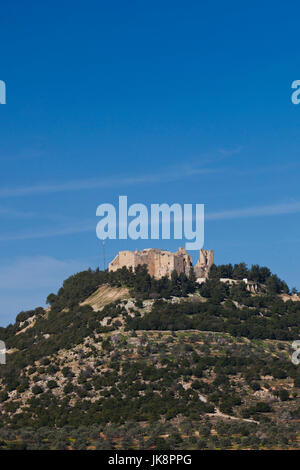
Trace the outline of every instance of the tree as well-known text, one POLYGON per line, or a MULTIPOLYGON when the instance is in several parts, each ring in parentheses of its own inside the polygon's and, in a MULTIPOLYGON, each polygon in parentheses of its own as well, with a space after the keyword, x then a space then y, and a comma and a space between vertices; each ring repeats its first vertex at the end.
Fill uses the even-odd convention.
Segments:
POLYGON ((242 263, 236 264, 234 265, 233 270, 233 279, 240 280, 241 280, 248 277, 248 270, 246 265, 243 261, 242 263))
POLYGON ((280 389, 278 393, 278 397, 279 397, 281 401, 288 401, 289 399, 289 392, 285 389, 280 389))
POLYGON ((253 281, 257 282, 261 282, 260 268, 259 265, 255 264, 257 265, 252 265, 252 266, 248 274, 248 278, 253 281))
POLYGON ((48 388, 51 389, 57 388, 58 386, 57 382, 54 380, 49 380, 47 384, 48 388))
POLYGON ((57 299, 57 297, 54 293, 50 293, 52 294, 49 294, 46 300, 46 304, 53 305, 57 299))
POLYGON ((5 391, 1 391, 0 394, 0 403, 6 401, 8 398, 9 397, 7 392, 5 391))
POLYGON ((34 385, 32 388, 32 390, 33 394, 37 395, 43 393, 43 389, 38 385, 34 385))

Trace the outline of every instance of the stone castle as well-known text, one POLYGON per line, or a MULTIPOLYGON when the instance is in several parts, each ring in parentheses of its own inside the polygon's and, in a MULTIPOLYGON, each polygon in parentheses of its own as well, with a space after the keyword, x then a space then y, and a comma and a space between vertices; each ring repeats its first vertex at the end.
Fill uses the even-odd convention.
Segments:
MULTIPOLYGON (((146 249, 139 251, 120 251, 114 259, 109 265, 109 271, 115 271, 123 267, 131 268, 134 270, 139 265, 146 265, 150 275, 156 278, 160 278, 164 276, 170 277, 171 273, 175 270, 178 274, 183 273, 188 275, 192 266, 192 257, 186 252, 185 248, 181 247, 174 253, 154 248, 146 249)), ((194 271, 197 278, 206 278, 210 268, 214 263, 214 254, 213 250, 200 250, 200 258, 194 267, 194 271)))

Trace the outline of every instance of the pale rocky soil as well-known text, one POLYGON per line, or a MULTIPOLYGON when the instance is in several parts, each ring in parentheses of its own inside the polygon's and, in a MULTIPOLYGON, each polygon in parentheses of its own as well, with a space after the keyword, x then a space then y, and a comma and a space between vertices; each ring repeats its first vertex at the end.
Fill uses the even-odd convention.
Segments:
POLYGON ((129 298, 129 288, 123 288, 111 287, 105 284, 101 286, 89 297, 85 301, 80 304, 83 305, 90 305, 94 311, 98 311, 102 310, 104 306, 108 304, 122 299, 123 300, 129 298))
POLYGON ((300 301, 300 296, 296 294, 292 295, 286 294, 282 294, 278 297, 282 297, 280 298, 285 302, 289 301, 290 300, 295 301, 293 302, 297 302, 300 301))

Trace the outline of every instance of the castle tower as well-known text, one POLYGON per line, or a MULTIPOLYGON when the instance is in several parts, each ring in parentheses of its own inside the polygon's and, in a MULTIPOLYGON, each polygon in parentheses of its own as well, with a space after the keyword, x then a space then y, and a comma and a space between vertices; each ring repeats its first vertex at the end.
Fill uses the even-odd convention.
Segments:
POLYGON ((200 252, 200 257, 194 268, 196 276, 196 277, 203 278, 207 277, 209 271, 211 267, 214 263, 214 251, 212 250, 205 250, 201 249, 200 252))

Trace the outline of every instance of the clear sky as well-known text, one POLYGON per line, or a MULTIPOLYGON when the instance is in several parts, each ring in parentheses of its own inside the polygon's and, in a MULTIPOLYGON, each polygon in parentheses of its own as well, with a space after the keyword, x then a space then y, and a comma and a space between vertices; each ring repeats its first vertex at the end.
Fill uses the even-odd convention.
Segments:
MULTIPOLYGON (((300 288, 299 268, 300 260, 300 158, 300 106, 291 103, 291 82, 300 78, 299 27, 300 2, 254 1, 250 2, 218 1, 74 1, 18 1, 2 3, 0 36, 1 52, 0 78, 7 85, 7 105, 0 105, 0 325, 13 321, 19 311, 43 305, 48 292, 56 291, 67 276, 87 267, 103 266, 101 242, 96 238, 96 207, 103 202, 117 203, 118 194, 128 195, 129 203, 206 203, 205 247, 215 250, 216 264, 240 262, 266 264, 292 287, 300 288)), ((153 246, 174 250, 181 244, 176 241, 116 241, 107 241, 106 254, 108 262, 121 249, 138 249, 153 246)))

